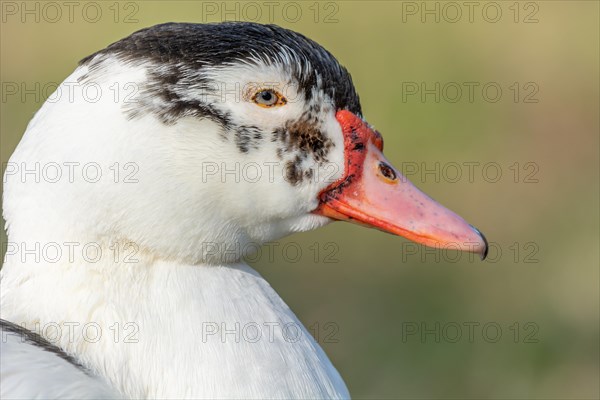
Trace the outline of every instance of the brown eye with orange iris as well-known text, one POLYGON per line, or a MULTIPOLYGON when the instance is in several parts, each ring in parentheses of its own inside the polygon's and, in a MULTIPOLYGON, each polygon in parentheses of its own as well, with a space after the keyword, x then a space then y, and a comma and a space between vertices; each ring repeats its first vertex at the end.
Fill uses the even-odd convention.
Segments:
POLYGON ((271 89, 264 89, 259 91, 252 97, 252 101, 258 105, 262 107, 266 107, 267 108, 277 106, 286 105, 287 101, 283 96, 276 91, 271 89))

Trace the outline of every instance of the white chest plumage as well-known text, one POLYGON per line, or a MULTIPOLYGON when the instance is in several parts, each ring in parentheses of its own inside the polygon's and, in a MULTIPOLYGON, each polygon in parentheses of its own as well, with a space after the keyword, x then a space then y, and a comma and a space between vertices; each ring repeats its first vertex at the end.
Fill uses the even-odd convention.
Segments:
POLYGON ((3 285, 11 285, 8 295, 14 302, 28 301, 32 292, 55 284, 57 291, 53 304, 38 304, 34 298, 28 308, 35 309, 35 313, 14 309, 11 302, 3 304, 3 317, 42 331, 57 341, 51 327, 60 326, 62 336, 58 344, 104 378, 122 394, 130 398, 348 398, 349 394, 342 379, 320 347, 292 312, 264 279, 250 267, 244 264, 224 266, 204 265, 186 266, 157 261, 154 265, 116 266, 109 279, 96 271, 85 277, 85 283, 61 283, 58 277, 51 283, 41 276, 17 287, 9 279, 3 279, 3 285), (120 274, 138 277, 120 287, 110 282, 120 274), (83 285, 89 296, 85 297, 80 292, 83 285), (77 296, 77 303, 69 302, 71 296, 77 296))

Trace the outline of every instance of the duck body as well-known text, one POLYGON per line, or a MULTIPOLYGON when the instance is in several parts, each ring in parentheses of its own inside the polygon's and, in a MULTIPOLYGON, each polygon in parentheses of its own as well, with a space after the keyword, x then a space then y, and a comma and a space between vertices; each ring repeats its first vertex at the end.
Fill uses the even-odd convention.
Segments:
MULTIPOLYGON (((222 186, 247 184, 246 196, 251 196, 260 182, 244 182, 231 175, 231 183, 211 175, 203 184, 212 188, 197 191, 193 207, 186 204, 191 186, 175 172, 188 168, 201 176, 203 166, 219 165, 231 153, 229 170, 240 160, 236 142, 221 144, 217 123, 186 117, 173 127, 176 141, 164 138, 163 125, 150 115, 141 118, 131 125, 112 96, 102 96, 97 103, 87 102, 75 90, 73 99, 65 96, 54 103, 46 103, 31 122, 21 143, 9 161, 15 165, 73 165, 73 178, 65 176, 57 182, 25 180, 5 188, 5 215, 10 222, 13 214, 31 216, 8 227, 12 239, 26 247, 56 243, 63 255, 56 261, 23 257, 22 253, 7 256, 0 281, 2 318, 53 337, 53 342, 103 378, 127 398, 349 398, 344 382, 314 339, 266 281, 240 259, 234 250, 280 236, 279 220, 264 229, 254 222, 250 229, 228 227, 215 209, 229 203, 243 224, 244 216, 234 206, 247 200, 237 192, 228 199, 228 192, 222 186), (198 245, 189 247, 181 230, 169 233, 170 220, 196 222, 195 215, 204 215, 202 227, 189 226, 188 238, 198 245), (130 165, 136 172, 128 183, 116 178, 111 167, 130 165), (152 201, 167 193, 171 198, 171 206, 152 201), (118 152, 103 153, 108 143, 120 143, 118 152), (59 325, 60 337, 44 328, 59 325), (182 148, 188 149, 188 160, 180 153, 182 148), (143 141, 143 151, 132 144, 143 141), (162 223, 163 230, 149 226, 162 223), (72 129, 84 125, 88 131, 72 129), (157 163, 157 154, 164 158, 157 163)), ((147 73, 116 60, 109 75, 92 80, 105 93, 110 93, 110 85, 129 83, 141 88, 147 73)), ((90 72, 84 65, 68 78, 58 90, 66 90, 90 72)), ((265 163, 264 151, 249 154, 246 163, 265 163)), ((307 219, 310 227, 320 218, 312 215, 307 219)), ((278 207, 287 209, 285 193, 278 207)))
MULTIPOLYGON (((262 139, 261 148, 241 149, 241 140, 222 138, 222 121, 181 114, 176 123, 163 120, 166 106, 155 113, 150 103, 163 101, 159 94, 150 101, 143 96, 164 78, 156 63, 142 58, 135 63, 109 54, 102 62, 80 66, 54 93, 31 121, 24 136, 9 162, 20 167, 58 165, 64 174, 60 180, 8 179, 4 195, 4 210, 11 242, 22 243, 22 249, 56 243, 63 256, 56 259, 24 257, 22 252, 7 255, 1 274, 1 318, 41 333, 128 398, 346 398, 350 396, 341 378, 317 343, 266 281, 241 261, 235 250, 275 239, 294 230, 307 230, 329 222, 325 217, 304 214, 318 204, 316 198, 308 200, 310 185, 273 192, 271 179, 284 180, 287 154, 277 157, 271 137, 262 139), (201 175, 215 165, 233 172, 240 163, 273 168, 251 182, 234 175, 201 175), (86 99, 85 84, 103 93, 96 102, 86 99), (257 196, 266 191, 271 195, 260 199, 264 208, 248 207, 259 203, 257 196), (129 105, 127 96, 135 93, 139 98, 129 105), (60 326, 60 336, 45 327, 60 326), (128 110, 138 110, 141 115, 133 118, 128 110), (123 92, 115 98, 116 86, 123 92), (95 339, 95 327, 102 335, 95 339)), ((224 66, 218 75, 231 89, 237 86, 246 68, 237 68, 235 76, 224 66)), ((273 80, 273 74, 265 64, 264 70, 245 79, 273 80)), ((215 114, 226 115, 232 110, 217 111, 221 99, 214 96, 215 114)), ((232 102, 233 107, 245 107, 246 103, 232 102)))
MULTIPOLYGON (((101 388, 89 397, 109 397, 113 391, 126 398, 349 398, 346 385, 319 345, 266 281, 241 260, 245 250, 293 233, 316 229, 336 219, 356 221, 428 244, 457 241, 459 248, 484 254, 488 246, 477 230, 412 187, 383 157, 381 136, 362 118, 360 103, 348 72, 321 46, 299 34, 278 27, 247 23, 164 24, 139 31, 84 59, 35 115, 9 162, 4 184, 3 209, 10 244, 0 276, 0 318, 41 335, 95 376, 101 388), (36 169, 60 171, 42 179, 16 172, 36 169)), ((1 364, 2 397, 19 397, 14 382, 27 382, 28 390, 18 392, 53 398, 58 389, 28 373, 27 362, 40 363, 49 356, 43 347, 37 354, 29 348, 19 363, 1 364)), ((25 353, 12 341, 2 344, 3 352, 25 353)), ((77 370, 64 376, 79 380, 77 370)), ((56 368, 62 368, 61 360, 54 358, 56 368)))
MULTIPOLYGON (((159 261, 133 267, 115 266, 110 279, 97 269, 84 278, 86 282, 61 282, 60 276, 56 277, 57 296, 62 291, 79 294, 83 285, 90 294, 66 307, 58 300, 49 304, 31 304, 39 309, 46 309, 49 313, 30 315, 4 315, 28 328, 58 326, 64 333, 57 344, 69 354, 76 354, 78 361, 103 378, 109 387, 116 388, 122 396, 129 398, 348 398, 349 394, 342 379, 320 347, 292 312, 264 279, 247 265, 208 266, 188 265, 159 261), (134 274, 140 278, 118 291, 110 281, 117 278, 114 274, 134 274), (164 290, 173 290, 176 294, 165 299, 164 290), (73 321, 87 321, 77 325, 73 321)), ((22 288, 28 291, 37 285, 33 282, 22 288)), ((36 366, 41 358, 37 355, 30 360, 36 366)), ((45 290, 47 280, 38 289, 45 290)), ((39 386, 43 394, 48 386, 39 386)), ((54 339, 52 330, 44 329, 54 339)))

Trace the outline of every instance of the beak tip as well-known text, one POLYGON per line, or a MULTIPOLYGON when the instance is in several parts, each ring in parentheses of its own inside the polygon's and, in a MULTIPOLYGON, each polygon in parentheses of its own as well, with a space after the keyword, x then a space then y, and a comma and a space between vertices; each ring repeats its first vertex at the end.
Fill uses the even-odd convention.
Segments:
POLYGON ((484 243, 484 247, 482 252, 480 254, 481 259, 483 262, 486 258, 488 254, 489 246, 487 239, 483 233, 478 229, 472 225, 470 225, 473 230, 478 234, 484 243))

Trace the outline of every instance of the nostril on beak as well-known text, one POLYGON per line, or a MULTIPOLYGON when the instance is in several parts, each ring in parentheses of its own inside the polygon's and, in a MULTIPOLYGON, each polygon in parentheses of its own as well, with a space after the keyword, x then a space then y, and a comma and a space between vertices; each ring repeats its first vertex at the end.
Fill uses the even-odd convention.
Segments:
POLYGON ((384 177, 390 180, 394 181, 398 178, 394 170, 391 166, 384 162, 379 162, 379 170, 384 177))

